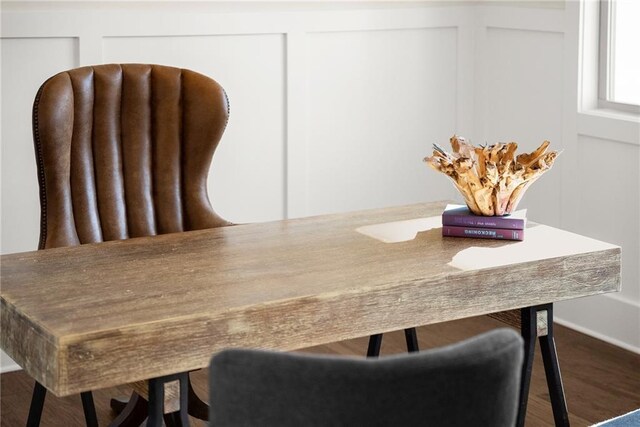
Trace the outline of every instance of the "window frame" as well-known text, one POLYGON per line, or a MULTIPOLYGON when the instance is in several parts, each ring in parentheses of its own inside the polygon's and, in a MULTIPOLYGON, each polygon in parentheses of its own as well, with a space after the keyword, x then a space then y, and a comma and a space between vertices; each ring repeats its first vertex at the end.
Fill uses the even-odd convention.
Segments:
POLYGON ((599 33, 598 37, 599 41, 598 66, 598 108, 615 110, 633 113, 640 113, 640 105, 611 101, 610 98, 613 92, 614 80, 613 66, 615 55, 615 35, 612 29, 615 25, 615 8, 616 2, 613 0, 600 0, 599 21, 599 33))

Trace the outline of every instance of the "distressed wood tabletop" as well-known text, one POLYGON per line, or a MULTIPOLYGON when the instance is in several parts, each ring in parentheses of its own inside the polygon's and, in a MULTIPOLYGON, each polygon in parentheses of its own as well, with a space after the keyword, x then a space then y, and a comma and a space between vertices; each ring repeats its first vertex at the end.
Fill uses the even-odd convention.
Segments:
POLYGON ((366 335, 619 290, 620 284, 620 247, 547 226, 529 223, 523 242, 442 237, 440 217, 446 203, 440 202, 237 226, 6 255, 1 257, 1 347, 28 373, 55 394, 61 396, 206 367, 213 353, 230 346, 292 350, 366 335))

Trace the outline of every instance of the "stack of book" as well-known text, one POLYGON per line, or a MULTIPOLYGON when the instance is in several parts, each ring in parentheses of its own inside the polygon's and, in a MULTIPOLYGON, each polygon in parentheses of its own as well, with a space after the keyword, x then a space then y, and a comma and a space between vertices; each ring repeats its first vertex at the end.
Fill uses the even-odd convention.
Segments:
POLYGON ((443 226, 442 231, 443 236, 511 240, 523 241, 524 237, 524 233, 526 222, 526 210, 515 211, 511 215, 501 216, 480 216, 472 214, 466 206, 449 204, 445 209, 442 215, 442 222, 443 226))

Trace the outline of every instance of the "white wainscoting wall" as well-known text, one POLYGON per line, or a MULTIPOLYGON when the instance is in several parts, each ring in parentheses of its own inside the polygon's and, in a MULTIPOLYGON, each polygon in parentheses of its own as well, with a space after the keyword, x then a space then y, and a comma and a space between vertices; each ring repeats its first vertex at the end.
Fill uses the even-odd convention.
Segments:
MULTIPOLYGON (((39 205, 31 129, 31 103, 40 84, 54 73, 79 66, 103 63, 157 63, 192 69, 215 78, 229 93, 231 114, 229 125, 214 158, 208 185, 214 208, 224 217, 234 222, 253 222, 456 197, 451 185, 428 169, 420 160, 431 151, 431 142, 444 141, 454 132, 470 134, 472 118, 466 100, 472 98, 472 68, 464 66, 471 57, 471 22, 468 8, 419 4, 321 4, 143 3, 80 2, 76 3, 3 3, 2 37, 2 254, 37 249, 39 205)), ((12 369, 4 356, 2 370, 12 369)))
MULTIPOLYGON (((31 105, 40 83, 57 72, 83 65, 132 62, 155 63, 189 68, 214 77, 228 92, 232 109, 229 125, 214 159, 208 187, 215 210, 233 222, 251 222, 458 197, 445 178, 427 169, 421 162, 433 142, 445 143, 453 132, 470 137, 475 142, 517 140, 521 148, 531 150, 545 139, 564 151, 555 167, 530 190, 522 203, 532 220, 565 228, 623 246, 623 292, 558 304, 558 321, 631 350, 640 351, 639 194, 640 143, 633 138, 633 123, 621 131, 594 123, 578 113, 579 3, 540 3, 475 4, 451 2, 265 3, 199 2, 6 2, 2 4, 2 104, 2 188, 1 251, 7 253, 35 250, 38 242, 39 204, 31 131, 31 105), (622 161, 625 168, 601 164, 604 151, 622 161)), ((17 368, 2 353, 1 371, 17 368)))
POLYGON ((598 109, 594 98, 597 91, 597 21, 597 1, 568 1, 558 7, 543 7, 539 4, 519 1, 517 5, 493 3, 476 8, 474 19, 476 30, 474 91, 475 140, 492 142, 518 138, 521 147, 531 150, 546 138, 552 142, 552 147, 563 150, 553 169, 531 187, 522 202, 532 220, 559 227, 622 246, 622 292, 557 303, 555 313, 557 322, 640 354, 640 118, 598 109))

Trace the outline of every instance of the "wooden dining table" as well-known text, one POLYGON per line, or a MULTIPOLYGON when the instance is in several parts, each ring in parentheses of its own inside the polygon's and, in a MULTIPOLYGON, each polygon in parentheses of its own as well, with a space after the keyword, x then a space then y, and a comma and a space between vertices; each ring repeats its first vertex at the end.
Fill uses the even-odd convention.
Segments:
POLYGON ((490 314, 520 328, 526 343, 519 417, 522 426, 536 339, 540 340, 557 425, 569 425, 553 338, 553 302, 620 290, 620 247, 541 224, 528 223, 523 242, 442 237, 441 215, 446 202, 435 202, 244 225, 5 255, 1 256, 1 348, 32 377, 56 395, 63 396, 149 379, 149 426, 161 425, 163 396, 153 391, 168 381, 181 380, 183 373, 207 366, 213 354, 228 347, 247 347, 287 351, 363 336, 480 315, 490 314))

